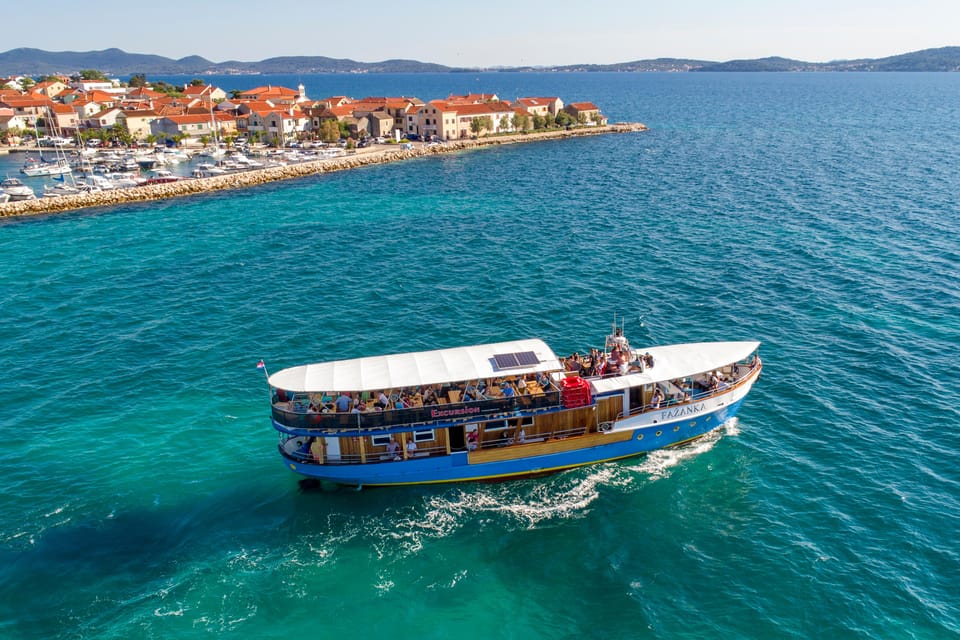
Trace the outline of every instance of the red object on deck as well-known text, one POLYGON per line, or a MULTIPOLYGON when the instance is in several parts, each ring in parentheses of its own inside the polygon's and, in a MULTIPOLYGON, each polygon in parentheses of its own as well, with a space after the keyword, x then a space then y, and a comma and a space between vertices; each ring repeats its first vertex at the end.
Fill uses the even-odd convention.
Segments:
POLYGON ((562 402, 565 408, 574 408, 591 404, 591 389, 589 383, 579 376, 563 378, 561 386, 561 394, 562 402))

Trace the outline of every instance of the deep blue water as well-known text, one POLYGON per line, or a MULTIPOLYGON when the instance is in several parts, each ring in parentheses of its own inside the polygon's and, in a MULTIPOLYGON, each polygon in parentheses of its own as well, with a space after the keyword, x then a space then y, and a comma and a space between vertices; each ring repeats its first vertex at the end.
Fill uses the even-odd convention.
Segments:
POLYGON ((960 338, 960 74, 469 74, 415 76, 232 77, 217 83, 228 89, 303 80, 309 95, 416 95, 425 100, 470 91, 594 100, 611 119, 646 122, 650 132, 479 150, 187 199, 0 223, 0 366, 0 430, 0 637, 19 638, 361 637, 430 638, 703 638, 942 638, 959 636, 960 449, 957 372, 960 338), (272 370, 309 361, 541 336, 561 354, 599 343, 616 312, 636 344, 760 339, 766 369, 735 422, 689 447, 528 481, 355 492, 304 492, 277 457, 259 358, 272 370))

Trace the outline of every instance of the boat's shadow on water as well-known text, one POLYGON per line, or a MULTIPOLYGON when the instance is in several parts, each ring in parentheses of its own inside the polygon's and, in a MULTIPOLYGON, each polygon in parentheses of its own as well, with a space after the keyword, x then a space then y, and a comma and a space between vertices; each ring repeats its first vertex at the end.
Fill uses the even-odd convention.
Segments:
POLYGON ((203 565, 234 550, 263 547, 265 539, 275 549, 292 549, 320 539, 338 539, 342 544, 377 547, 386 539, 411 539, 418 548, 429 538, 442 538, 466 529, 526 530, 531 528, 556 526, 568 520, 587 517, 598 503, 642 491, 643 487, 663 476, 663 470, 693 458, 707 449, 697 444, 698 448, 672 450, 669 460, 659 454, 554 473, 544 477, 494 483, 471 483, 364 489, 336 486, 308 479, 264 483, 252 481, 184 499, 178 503, 131 509, 120 507, 106 517, 79 519, 55 527, 37 530, 32 539, 0 551, 0 600, 16 601, 20 592, 53 594, 67 583, 79 588, 110 575, 113 582, 136 584, 144 576, 166 576, 184 566, 203 565))

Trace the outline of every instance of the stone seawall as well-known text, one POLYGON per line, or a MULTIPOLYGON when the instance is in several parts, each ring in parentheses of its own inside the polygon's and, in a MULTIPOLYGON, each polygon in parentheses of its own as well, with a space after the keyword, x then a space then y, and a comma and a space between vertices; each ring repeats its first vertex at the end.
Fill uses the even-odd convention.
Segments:
POLYGON ((330 159, 326 159, 197 179, 190 178, 168 183, 82 194, 0 204, 0 217, 22 216, 60 212, 92 207, 111 206, 132 202, 156 200, 224 190, 249 187, 269 182, 355 168, 370 165, 488 146, 611 133, 622 133, 647 130, 644 125, 636 123, 620 123, 599 127, 593 127, 456 141, 430 146, 420 145, 408 150, 392 146, 330 159))

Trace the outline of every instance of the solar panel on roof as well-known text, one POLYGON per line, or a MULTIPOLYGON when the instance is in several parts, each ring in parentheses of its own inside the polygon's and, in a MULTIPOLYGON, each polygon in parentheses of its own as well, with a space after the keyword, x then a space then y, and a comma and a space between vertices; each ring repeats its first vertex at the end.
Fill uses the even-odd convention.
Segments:
POLYGON ((520 352, 500 354, 496 354, 493 356, 498 369, 505 369, 523 367, 539 364, 539 359, 533 351, 527 351, 525 352, 520 352))

